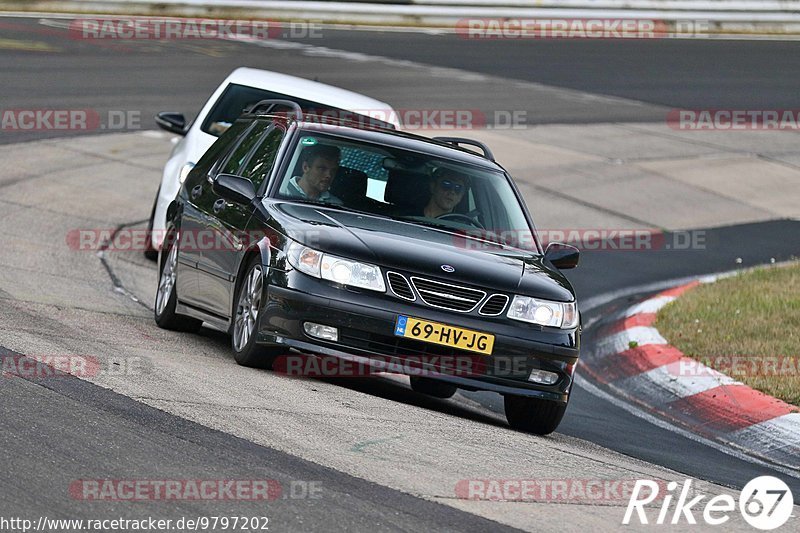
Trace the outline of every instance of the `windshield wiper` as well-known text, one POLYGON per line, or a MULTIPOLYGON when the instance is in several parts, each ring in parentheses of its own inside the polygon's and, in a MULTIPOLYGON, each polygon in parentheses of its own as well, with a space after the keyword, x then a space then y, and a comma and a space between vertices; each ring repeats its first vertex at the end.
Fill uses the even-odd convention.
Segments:
POLYGON ((289 197, 284 199, 289 201, 319 207, 334 209, 354 213, 394 220, 394 218, 388 215, 362 210, 347 206, 342 205, 317 201, 309 199, 289 197))
POLYGON ((489 238, 492 234, 479 228, 473 228, 478 232, 485 232, 482 234, 476 234, 470 233, 470 229, 465 230, 454 228, 453 226, 434 222, 429 219, 407 218, 397 219, 408 223, 417 224, 458 236, 462 238, 493 245, 502 249, 502 251, 515 252, 521 252, 526 255, 531 253, 538 254, 538 250, 529 250, 504 241, 498 234, 496 239, 489 238))
POLYGON ((440 223, 433 222, 428 219, 420 219, 420 217, 396 217, 396 219, 404 222, 421 225, 423 226, 452 231, 457 231, 452 225, 440 223))
MULTIPOLYGON (((437 223, 426 218, 422 219, 415 217, 406 217, 397 219, 409 223, 428 227, 464 238, 496 245, 502 248, 506 248, 511 247, 506 243, 492 240, 484 238, 478 235, 471 234, 469 229, 456 228, 449 224, 437 223)), ((473 228, 477 231, 484 231, 479 228, 473 228)))
POLYGON ((362 210, 347 206, 337 204, 317 203, 314 205, 318 205, 324 207, 353 213, 362 214, 379 218, 389 219, 393 219, 393 217, 383 214, 362 210))

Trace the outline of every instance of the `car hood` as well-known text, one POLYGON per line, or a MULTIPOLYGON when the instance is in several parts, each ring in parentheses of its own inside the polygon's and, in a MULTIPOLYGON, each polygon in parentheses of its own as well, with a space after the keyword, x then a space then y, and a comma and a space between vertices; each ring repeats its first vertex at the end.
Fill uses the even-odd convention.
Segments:
POLYGON ((434 278, 441 281, 460 283, 497 291, 521 294, 558 301, 572 301, 574 297, 570 284, 560 272, 545 265, 542 256, 529 254, 519 250, 504 248, 437 229, 375 216, 288 202, 265 203, 268 211, 288 237, 315 249, 355 260, 376 264, 389 271, 394 270, 434 278), (443 270, 442 265, 448 265, 455 270, 449 273, 443 270))

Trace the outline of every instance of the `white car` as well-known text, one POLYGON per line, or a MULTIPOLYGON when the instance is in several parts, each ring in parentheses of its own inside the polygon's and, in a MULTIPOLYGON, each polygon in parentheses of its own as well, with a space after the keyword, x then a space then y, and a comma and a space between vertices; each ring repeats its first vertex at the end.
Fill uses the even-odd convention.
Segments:
POLYGON ((210 97, 193 122, 187 126, 185 117, 181 113, 163 112, 157 115, 156 122, 162 129, 182 136, 173 149, 164 169, 160 186, 155 199, 148 226, 150 243, 145 255, 152 259, 156 258, 164 238, 167 208, 175 198, 181 184, 200 157, 245 109, 262 100, 269 99, 282 99, 297 102, 305 112, 318 113, 334 112, 339 115, 347 113, 379 121, 383 126, 400 127, 397 112, 388 104, 358 93, 321 83, 279 73, 249 68, 238 68, 225 79, 210 97))

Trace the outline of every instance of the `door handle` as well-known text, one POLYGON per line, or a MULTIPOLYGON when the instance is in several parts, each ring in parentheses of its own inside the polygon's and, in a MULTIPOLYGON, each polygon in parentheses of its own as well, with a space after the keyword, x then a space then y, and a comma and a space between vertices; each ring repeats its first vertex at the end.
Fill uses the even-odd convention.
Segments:
POLYGON ((219 199, 215 201, 213 205, 213 209, 214 213, 218 213, 223 209, 228 206, 228 203, 223 199, 219 199))
POLYGON ((202 185, 198 185, 191 189, 191 195, 192 199, 196 199, 202 194, 203 190, 202 185))

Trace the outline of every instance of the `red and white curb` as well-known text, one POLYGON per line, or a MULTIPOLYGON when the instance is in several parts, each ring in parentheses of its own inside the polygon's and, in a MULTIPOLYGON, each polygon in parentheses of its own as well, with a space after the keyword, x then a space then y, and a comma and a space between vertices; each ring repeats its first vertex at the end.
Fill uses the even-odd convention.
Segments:
POLYGON ((715 440, 766 460, 793 469, 800 470, 800 409, 749 387, 688 357, 667 342, 653 326, 657 311, 697 284, 716 280, 712 276, 666 290, 626 310, 616 319, 602 328, 589 356, 582 360, 582 369, 595 380, 606 385, 617 394, 684 427, 701 436, 715 440))

